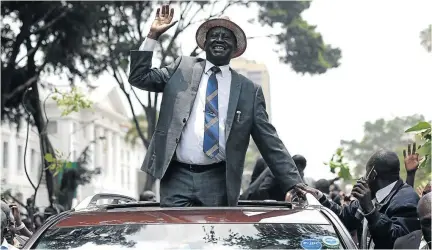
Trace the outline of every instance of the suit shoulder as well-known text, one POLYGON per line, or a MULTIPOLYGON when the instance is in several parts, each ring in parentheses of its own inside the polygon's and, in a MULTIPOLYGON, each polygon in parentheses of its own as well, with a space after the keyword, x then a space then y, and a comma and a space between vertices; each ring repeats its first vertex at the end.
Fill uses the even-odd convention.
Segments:
POLYGON ((420 245, 421 240, 422 236, 422 232, 421 230, 417 230, 405 235, 398 238, 397 238, 394 244, 394 249, 407 249, 411 248, 418 249, 418 248, 420 245))
POLYGON ((395 197, 399 198, 405 202, 414 203, 417 205, 417 204, 420 199, 418 195, 413 188, 409 185, 405 183, 399 191, 399 192, 396 193, 395 197))
POLYGON ((199 62, 205 60, 197 57, 185 56, 184 56, 180 56, 182 62, 191 63, 199 62))
POLYGON ((248 88, 253 89, 255 92, 259 87, 260 89, 261 85, 257 83, 255 83, 248 78, 242 74, 237 72, 238 71, 233 70, 234 73, 238 75, 241 82, 242 82, 243 88, 245 87, 248 88))

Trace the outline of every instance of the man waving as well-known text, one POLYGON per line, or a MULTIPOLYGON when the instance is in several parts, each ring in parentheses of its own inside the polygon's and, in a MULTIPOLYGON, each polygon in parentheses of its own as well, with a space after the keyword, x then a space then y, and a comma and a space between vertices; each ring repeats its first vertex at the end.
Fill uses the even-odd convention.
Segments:
POLYGON ((229 66, 230 60, 243 54, 247 46, 247 40, 244 32, 238 25, 226 18, 212 19, 203 23, 196 32, 196 42, 206 53, 206 60, 194 57, 180 56, 171 64, 159 69, 151 67, 153 51, 159 37, 177 22, 172 21, 175 12, 166 5, 157 11, 155 20, 146 39, 139 50, 131 51, 131 60, 129 81, 131 85, 147 91, 163 93, 158 123, 141 169, 156 178, 161 179, 160 188, 161 206, 237 206, 245 157, 251 134, 263 157, 280 183, 285 193, 302 181, 294 163, 277 134, 275 129, 268 121, 263 92, 260 86, 239 74, 229 66))

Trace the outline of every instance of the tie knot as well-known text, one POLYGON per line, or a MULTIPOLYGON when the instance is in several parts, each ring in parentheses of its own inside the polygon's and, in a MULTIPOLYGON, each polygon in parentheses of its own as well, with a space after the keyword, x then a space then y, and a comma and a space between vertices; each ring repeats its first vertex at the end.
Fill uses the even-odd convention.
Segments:
POLYGON ((214 66, 209 69, 215 74, 219 73, 220 72, 221 72, 220 68, 216 66, 214 66))

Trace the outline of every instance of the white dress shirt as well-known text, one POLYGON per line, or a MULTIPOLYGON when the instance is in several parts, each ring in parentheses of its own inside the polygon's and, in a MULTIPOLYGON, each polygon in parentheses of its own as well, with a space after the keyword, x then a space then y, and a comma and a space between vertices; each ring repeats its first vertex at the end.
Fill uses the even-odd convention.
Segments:
MULTIPOLYGON (((190 116, 183 130, 181 139, 176 150, 177 160, 183 163, 199 165, 207 165, 225 160, 225 146, 226 142, 225 133, 225 127, 229 100, 231 81, 232 76, 229 65, 219 66, 221 71, 215 75, 218 82, 218 100, 219 122, 219 152, 213 159, 208 157, 203 150, 204 131, 205 119, 205 106, 207 83, 212 71, 210 70, 214 65, 206 60, 205 69, 200 82, 199 87, 190 116)), ((143 51, 153 51, 157 43, 154 39, 147 38, 140 47, 139 49, 143 51)))

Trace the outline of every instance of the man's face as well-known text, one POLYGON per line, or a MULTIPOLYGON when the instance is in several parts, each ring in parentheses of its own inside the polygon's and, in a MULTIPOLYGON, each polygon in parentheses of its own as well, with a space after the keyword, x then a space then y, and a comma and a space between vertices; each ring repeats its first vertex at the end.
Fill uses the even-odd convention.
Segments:
POLYGON ((209 30, 207 34, 205 45, 205 49, 207 57, 209 61, 217 66, 225 65, 228 64, 234 51, 236 48, 236 39, 232 31, 222 27, 216 27, 209 30))

